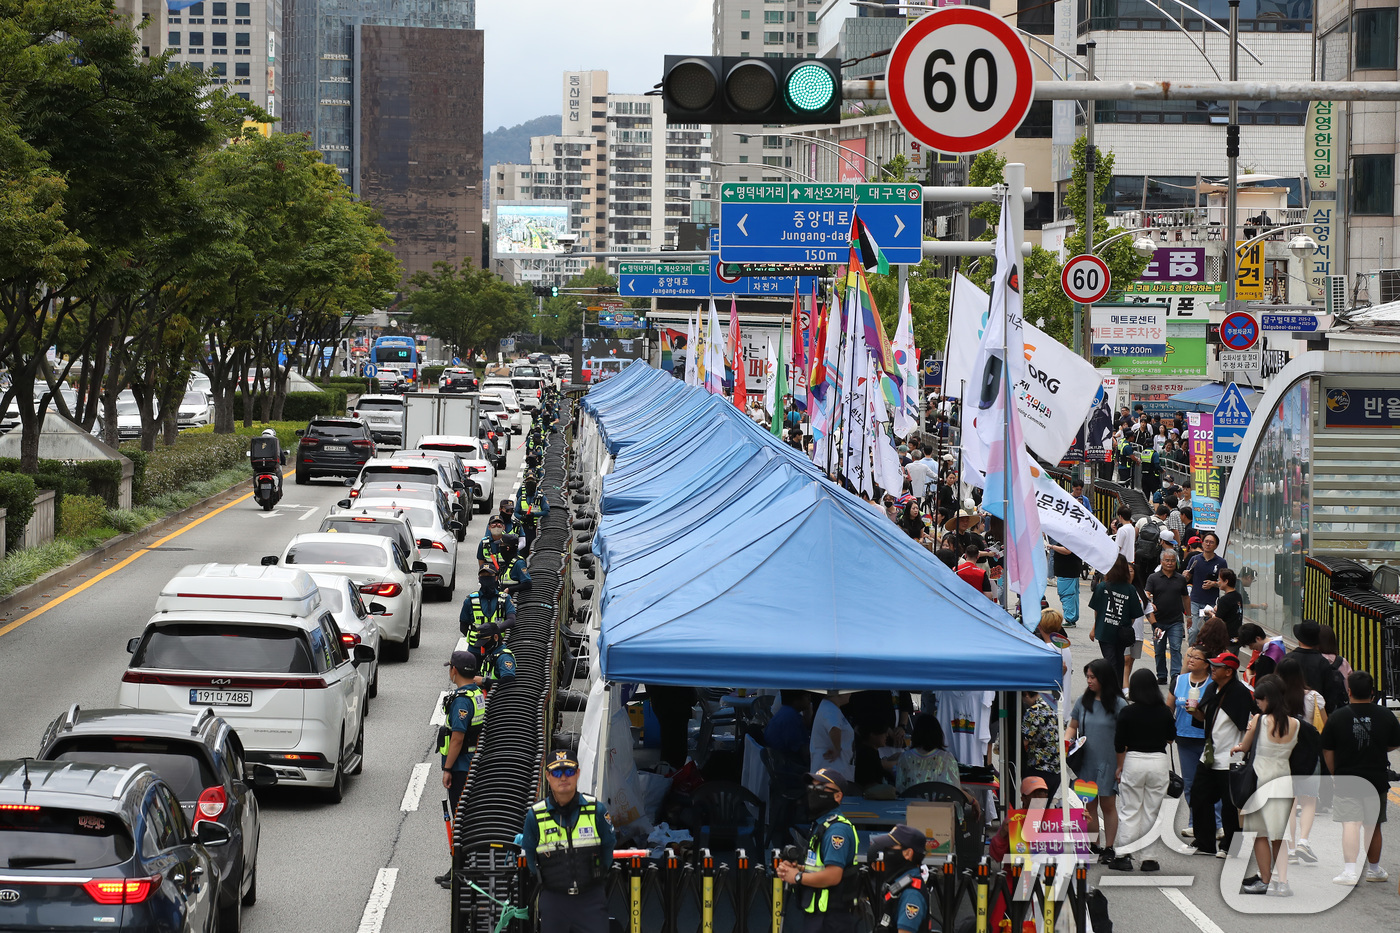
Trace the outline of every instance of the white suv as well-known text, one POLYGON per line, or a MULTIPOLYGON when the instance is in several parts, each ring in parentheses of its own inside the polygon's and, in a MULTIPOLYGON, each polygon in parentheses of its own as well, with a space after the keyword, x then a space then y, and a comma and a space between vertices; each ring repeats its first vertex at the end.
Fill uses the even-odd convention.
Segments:
POLYGON ((189 712, 211 707, 237 729, 250 761, 265 764, 277 772, 279 783, 322 788, 333 803, 341 801, 345 775, 360 774, 363 764, 366 681, 356 668, 374 660, 374 650, 366 645, 347 646, 315 583, 305 572, 289 568, 211 563, 186 566, 163 587, 143 634, 127 642, 132 658, 117 692, 118 706, 151 710, 189 712))
POLYGON ((389 447, 403 447, 405 402, 402 396, 394 395, 372 395, 366 394, 360 396, 356 404, 349 411, 351 416, 363 420, 368 427, 372 438, 376 443, 389 447))
POLYGON ((510 378, 495 377, 484 380, 480 389, 480 396, 494 396, 498 397, 510 415, 509 426, 513 434, 522 434, 524 422, 520 400, 510 378))

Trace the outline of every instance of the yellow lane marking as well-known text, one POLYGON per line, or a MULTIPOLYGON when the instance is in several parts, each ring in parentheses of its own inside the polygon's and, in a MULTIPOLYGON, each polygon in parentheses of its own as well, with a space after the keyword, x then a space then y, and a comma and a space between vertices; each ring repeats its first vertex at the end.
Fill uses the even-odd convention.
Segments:
MULTIPOLYGON (((151 549, 158 547, 199 525, 206 520, 226 510, 251 498, 254 493, 250 492, 211 511, 152 543, 137 550, 128 557, 61 595, 8 624, 0 627, 0 637, 5 635, 87 589, 107 577, 126 567, 151 549)), ((290 475, 295 471, 288 471, 284 476, 290 475)))

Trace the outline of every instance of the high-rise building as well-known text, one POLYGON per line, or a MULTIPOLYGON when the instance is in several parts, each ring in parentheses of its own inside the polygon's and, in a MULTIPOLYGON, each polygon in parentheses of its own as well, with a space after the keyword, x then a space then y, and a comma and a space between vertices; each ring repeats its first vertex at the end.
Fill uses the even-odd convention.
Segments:
MULTIPOLYGON (((710 179, 711 137, 707 125, 667 125, 657 96, 610 93, 606 71, 581 71, 564 73, 561 135, 532 137, 529 165, 497 164, 490 169, 492 203, 530 201, 567 202, 576 251, 645 252, 677 247, 679 224, 691 219, 692 185, 710 179)), ((493 254, 492 270, 513 281, 524 281, 523 272, 541 272, 550 281, 582 271, 580 260, 547 261, 493 254)))
POLYGON ((283 74, 280 60, 283 0, 203 0, 193 3, 177 0, 169 3, 146 0, 125 0, 119 10, 132 16, 138 28, 143 15, 150 17, 145 27, 138 30, 145 55, 172 54, 172 61, 206 73, 213 85, 227 88, 232 94, 261 106, 272 116, 280 116, 283 74))
MULTIPOLYGON (((355 160, 355 119, 358 44, 356 26, 395 26, 474 30, 475 0, 287 0, 280 2, 286 39, 284 54, 286 73, 282 131, 308 133, 327 161, 336 166, 344 179, 358 191, 359 180, 355 160)), ((482 84, 480 67, 474 73, 457 76, 459 81, 479 89, 482 84)), ((480 149, 479 133, 474 144, 480 149)))

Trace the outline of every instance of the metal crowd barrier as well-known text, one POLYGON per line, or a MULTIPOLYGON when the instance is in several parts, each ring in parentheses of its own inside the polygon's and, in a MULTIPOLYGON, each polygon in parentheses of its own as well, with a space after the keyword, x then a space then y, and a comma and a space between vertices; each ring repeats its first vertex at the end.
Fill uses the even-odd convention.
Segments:
MULTIPOLYGON (((1320 622, 1330 622, 1330 594, 1333 589, 1368 589, 1372 581, 1372 574, 1366 567, 1351 559, 1307 556, 1304 561, 1303 580, 1303 618, 1320 622)), ((1343 656, 1348 656, 1344 648, 1343 656)))
POLYGON ((1347 659, 1354 670, 1363 670, 1370 673, 1380 696, 1400 696, 1400 604, 1366 589, 1333 589, 1329 593, 1329 614, 1326 619, 1336 631, 1341 656, 1347 659))

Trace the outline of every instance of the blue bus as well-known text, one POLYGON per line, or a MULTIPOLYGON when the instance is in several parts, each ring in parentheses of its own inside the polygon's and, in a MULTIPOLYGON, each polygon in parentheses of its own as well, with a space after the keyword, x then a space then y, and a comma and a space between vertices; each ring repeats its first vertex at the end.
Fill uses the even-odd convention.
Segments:
POLYGON ((417 382, 420 358, 414 336, 384 336, 376 339, 371 349, 371 360, 377 368, 390 367, 402 372, 408 380, 417 382))

